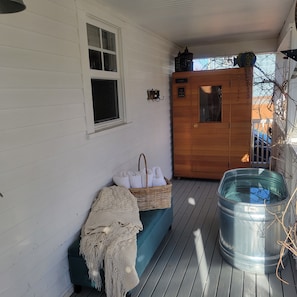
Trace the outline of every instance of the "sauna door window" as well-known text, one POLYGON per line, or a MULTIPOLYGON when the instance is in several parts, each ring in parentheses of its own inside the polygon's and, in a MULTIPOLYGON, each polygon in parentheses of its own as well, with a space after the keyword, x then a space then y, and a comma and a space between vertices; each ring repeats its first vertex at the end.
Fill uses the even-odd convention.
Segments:
POLYGON ((222 86, 202 86, 201 85, 199 94, 200 96, 200 121, 201 123, 208 122, 221 122, 222 110, 222 86))

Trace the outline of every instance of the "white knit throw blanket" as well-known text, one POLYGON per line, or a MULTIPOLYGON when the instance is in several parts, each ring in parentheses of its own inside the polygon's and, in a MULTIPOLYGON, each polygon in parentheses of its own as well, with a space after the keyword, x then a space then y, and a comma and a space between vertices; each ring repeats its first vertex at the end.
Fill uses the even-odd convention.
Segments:
POLYGON ((123 297, 138 284, 139 280, 135 267, 137 249, 136 240, 136 234, 143 228, 139 216, 139 211, 136 199, 127 188, 116 186, 112 186, 103 188, 94 202, 86 222, 82 228, 80 246, 80 252, 85 259, 89 272, 89 277, 99 291, 102 287, 102 281, 99 270, 104 267, 106 297, 123 297))

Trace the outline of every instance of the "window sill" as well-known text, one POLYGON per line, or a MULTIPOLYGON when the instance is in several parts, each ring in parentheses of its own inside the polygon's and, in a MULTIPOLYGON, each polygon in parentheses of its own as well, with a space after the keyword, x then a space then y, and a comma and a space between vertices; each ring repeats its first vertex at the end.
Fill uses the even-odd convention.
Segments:
POLYGON ((106 127, 99 129, 92 133, 87 133, 87 139, 93 139, 99 136, 102 136, 108 134, 112 132, 116 132, 121 130, 132 124, 132 122, 127 122, 125 123, 121 123, 117 125, 106 127))

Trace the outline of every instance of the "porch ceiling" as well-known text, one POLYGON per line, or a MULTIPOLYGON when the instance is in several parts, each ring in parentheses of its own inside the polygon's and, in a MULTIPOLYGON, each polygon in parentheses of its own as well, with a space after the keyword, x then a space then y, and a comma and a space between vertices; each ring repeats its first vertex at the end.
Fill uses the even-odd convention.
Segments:
POLYGON ((295 0, 190 0, 97 0, 105 6, 113 9, 124 15, 133 22, 173 42, 182 47, 187 46, 190 48, 201 45, 224 43, 232 43, 244 41, 254 41, 266 39, 275 39, 277 38, 295 0))

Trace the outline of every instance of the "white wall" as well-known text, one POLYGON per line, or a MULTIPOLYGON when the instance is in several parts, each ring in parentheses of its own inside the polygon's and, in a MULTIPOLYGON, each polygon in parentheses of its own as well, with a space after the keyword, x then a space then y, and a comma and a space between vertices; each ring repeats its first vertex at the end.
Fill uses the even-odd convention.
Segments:
MULTIPOLYGON (((293 49, 297 49, 297 33, 295 23, 295 9, 296 1, 294 1, 286 21, 279 36, 278 45, 278 49, 279 53, 276 60, 276 79, 281 86, 288 79, 287 89, 286 90, 288 95, 286 103, 284 106, 285 114, 284 118, 275 114, 274 119, 275 127, 273 132, 273 136, 275 144, 273 148, 273 155, 276 159, 276 165, 275 169, 283 174, 286 180, 290 194, 294 193, 297 186, 297 164, 296 160, 297 156, 297 148, 296 144, 297 140, 297 120, 296 109, 297 87, 297 79, 295 76, 296 62, 292 59, 284 59, 284 55, 280 51, 293 49)), ((276 103, 279 99, 284 97, 278 90, 274 99, 276 103)))
POLYGON ((110 182, 113 174, 119 169, 127 169, 136 168, 139 153, 144 152, 147 157, 149 166, 160 165, 168 178, 172 177, 171 156, 170 106, 170 75, 173 69, 174 57, 178 51, 171 43, 129 24, 127 20, 113 15, 102 7, 94 6, 96 1, 54 0, 26 0, 27 9, 20 13, 0 16, 0 191, 3 195, 0 201, 0 297, 54 297, 66 295, 72 290, 68 274, 67 249, 79 230, 87 215, 91 203, 99 189, 110 182), (124 66, 128 124, 123 126, 90 136, 86 135, 86 128, 77 17, 77 4, 80 10, 89 9, 99 17, 110 22, 114 21, 122 28, 123 38, 124 66), (160 89, 163 100, 157 103, 146 100, 146 90, 151 88, 160 89))

